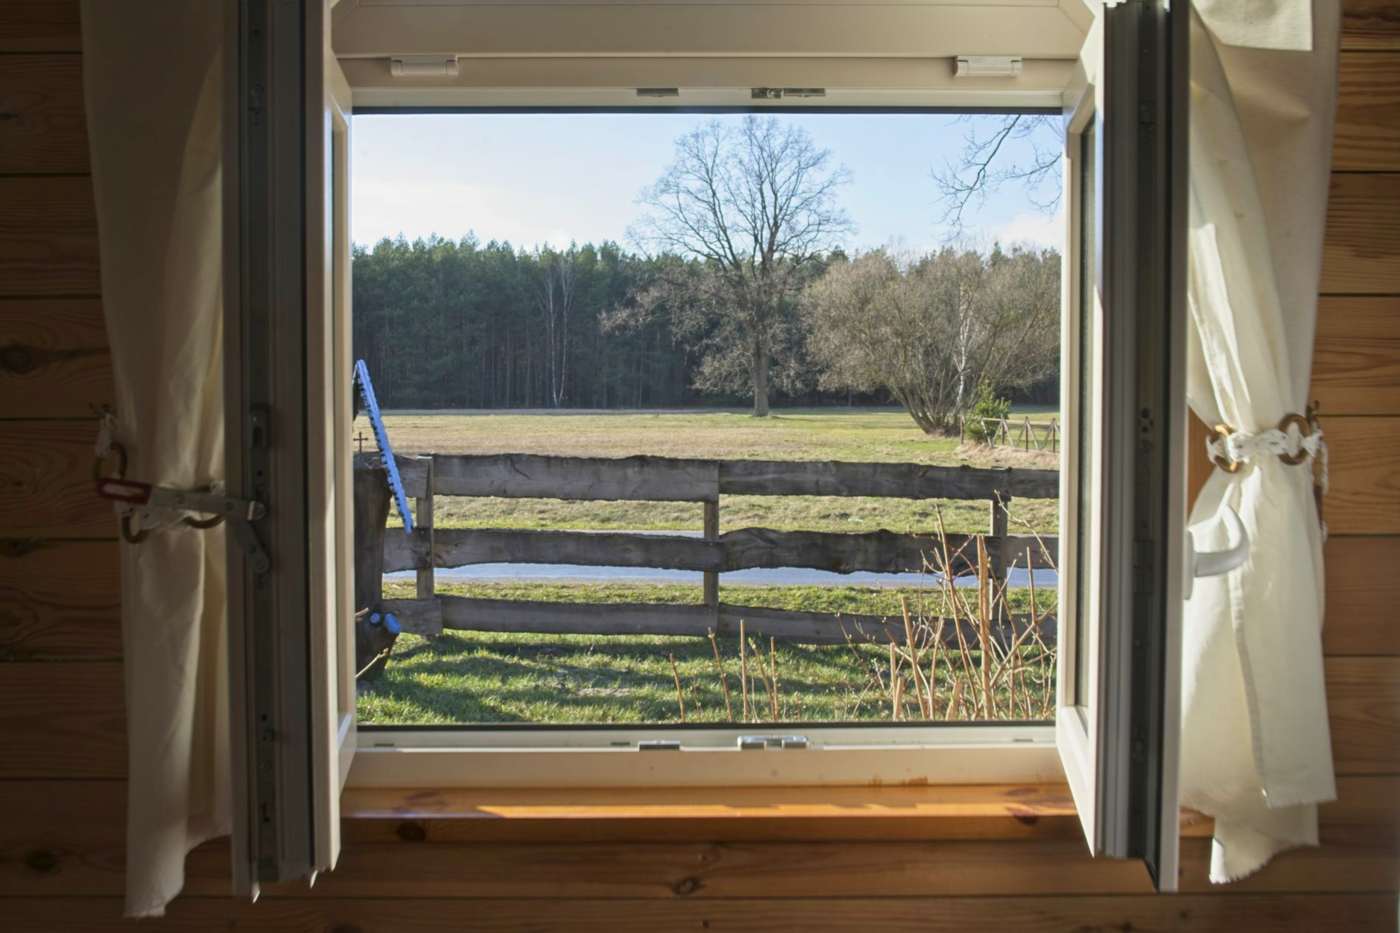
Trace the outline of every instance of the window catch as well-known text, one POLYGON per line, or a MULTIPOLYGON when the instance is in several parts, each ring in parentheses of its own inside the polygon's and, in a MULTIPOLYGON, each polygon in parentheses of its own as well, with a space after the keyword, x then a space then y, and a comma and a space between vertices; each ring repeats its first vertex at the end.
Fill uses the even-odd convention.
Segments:
POLYGON ((810 747, 806 736, 798 735, 740 735, 737 741, 740 750, 765 750, 770 748, 782 750, 791 749, 806 749, 810 747))
POLYGON ((659 739, 643 740, 638 741, 636 746, 638 751, 681 751, 681 744, 679 740, 659 739))
POLYGON ((423 56, 409 56, 391 57, 389 64, 391 76, 397 78, 459 77, 459 63, 457 55, 425 55, 423 56))

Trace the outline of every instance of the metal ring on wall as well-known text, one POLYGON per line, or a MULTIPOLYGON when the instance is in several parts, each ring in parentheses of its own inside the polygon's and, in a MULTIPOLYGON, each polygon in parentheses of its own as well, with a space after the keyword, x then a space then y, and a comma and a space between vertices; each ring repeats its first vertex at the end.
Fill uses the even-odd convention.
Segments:
MULTIPOLYGON (((1228 438, 1234 433, 1234 429, 1229 425, 1222 423, 1214 426, 1211 432, 1211 440, 1218 441, 1228 450, 1228 438)), ((1241 465, 1240 461, 1232 460, 1221 454, 1213 454, 1210 459, 1216 466, 1229 473, 1235 473, 1239 471, 1241 465)))
MULTIPOLYGON (((1305 439, 1312 435, 1312 426, 1307 417, 1296 413, 1287 415, 1278 422, 1277 429, 1288 436, 1289 427, 1296 427, 1301 438, 1305 439)), ((1289 465, 1297 465, 1303 463, 1311 454, 1300 445, 1299 449, 1294 453, 1281 453, 1277 455, 1282 462, 1289 465)))

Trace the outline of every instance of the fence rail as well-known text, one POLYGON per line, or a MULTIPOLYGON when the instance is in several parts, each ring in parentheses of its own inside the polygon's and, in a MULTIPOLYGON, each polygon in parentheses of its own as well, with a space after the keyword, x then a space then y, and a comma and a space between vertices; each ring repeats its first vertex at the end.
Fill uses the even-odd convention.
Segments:
MULTIPOLYGON (((734 631, 742 618, 752 634, 810 643, 905 640, 903 621, 874 616, 781 610, 727 605, 719 599, 719 573, 755 568, 806 568, 840 573, 928 571, 930 552, 948 553, 954 574, 976 573, 978 539, 984 542, 994 587, 1004 585, 1010 568, 1042 569, 1056 566, 1057 538, 1008 534, 1006 507, 1013 498, 1057 498, 1060 475, 1051 470, 936 467, 917 464, 691 460, 647 457, 610 459, 511 454, 506 455, 438 455, 395 459, 408 495, 417 499, 414 532, 385 528, 388 495, 383 483, 356 481, 357 601, 360 606, 377 604, 396 613, 406 631, 430 635, 449 629, 520 633, 701 635, 734 631), (433 569, 485 563, 534 563, 674 569, 703 573, 703 604, 584 604, 476 599, 435 593, 433 569), (719 534, 720 497, 725 494, 769 496, 813 495, 989 501, 990 531, 986 534, 839 533, 746 528, 719 534), (619 501, 694 501, 704 505, 704 528, 699 536, 602 532, 434 528, 432 510, 436 495, 619 501), (383 573, 416 570, 416 600, 383 600, 383 573)), ((1023 616, 998 619, 992 636, 1007 643, 1029 623, 1023 616)), ((978 639, 974 626, 944 624, 944 640, 978 639)), ((384 472, 374 455, 358 455, 357 472, 384 472)), ((1054 619, 1041 621, 1042 636, 1054 636, 1054 619)))
POLYGON ((1047 450, 1058 453, 1061 439, 1061 431, 1058 418, 1052 418, 1047 421, 1033 421, 1027 416, 1015 422, 1005 418, 966 417, 960 420, 960 443, 967 443, 970 424, 981 428, 976 432, 982 436, 976 442, 992 446, 1020 447, 1024 450, 1047 450))
MULTIPOLYGON (((609 532, 472 529, 435 529, 431 546, 421 533, 385 536, 384 573, 433 567, 451 567, 493 563, 550 563, 724 573, 749 569, 798 568, 835 572, 918 573, 929 569, 927 556, 945 545, 958 575, 976 573, 976 534, 949 534, 945 536, 900 534, 884 531, 864 533, 828 533, 746 528, 719 535, 713 540, 690 536, 609 532)), ((1031 553, 1031 568, 1052 568, 1057 555, 1055 545, 1029 536, 1008 536, 987 542, 989 550, 1000 546, 1002 560, 1025 567, 1024 554, 1031 553)))
MULTIPOLYGON (((925 499, 990 500, 999 497, 1058 498, 1059 471, 1042 469, 950 467, 900 463, 864 463, 817 461, 710 461, 638 456, 625 458, 585 458, 522 454, 481 455, 435 455, 424 457, 395 457, 408 496, 423 496, 431 463, 433 492, 440 495, 475 497, 542 498, 577 500, 715 502, 721 495, 792 496, 796 495, 925 499)), ((379 458, 360 454, 357 463, 367 466, 379 458)))

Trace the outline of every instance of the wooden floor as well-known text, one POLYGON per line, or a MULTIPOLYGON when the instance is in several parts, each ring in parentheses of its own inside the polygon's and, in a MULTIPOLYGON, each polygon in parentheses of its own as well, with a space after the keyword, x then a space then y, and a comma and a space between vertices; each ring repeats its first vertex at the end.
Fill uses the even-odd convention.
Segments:
MULTIPOLYGON (((1208 839, 1185 840, 1181 896, 1154 896, 1140 865, 1089 860, 1070 817, 1050 812, 854 835, 819 818, 767 831, 699 823, 538 825, 526 833, 502 822, 434 819, 430 813, 366 807, 346 824, 343 864, 312 887, 279 888, 251 907, 229 900, 227 846, 211 842, 190 856, 188 892, 153 929, 290 931, 653 930, 1390 930, 1396 927, 1400 848, 1400 393, 1400 1, 1346 0, 1345 51, 1314 384, 1332 449, 1332 494, 1328 500, 1327 680, 1341 800, 1323 808, 1323 847, 1285 855, 1257 876, 1223 889, 1207 884, 1208 839)), ((122 887, 125 758, 115 528, 110 511, 89 493, 93 405, 111 401, 110 364, 101 316, 95 219, 84 134, 77 0, 11 0, 0 4, 0 737, 0 930, 118 930, 122 887)))

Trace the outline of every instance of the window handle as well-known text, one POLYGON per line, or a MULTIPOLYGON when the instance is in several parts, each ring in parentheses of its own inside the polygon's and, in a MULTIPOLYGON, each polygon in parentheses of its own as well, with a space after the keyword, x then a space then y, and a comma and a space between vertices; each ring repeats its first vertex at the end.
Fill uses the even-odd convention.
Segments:
POLYGON ((1194 538, 1190 529, 1186 529, 1186 566, 1188 570, 1184 595, 1187 600, 1192 596, 1194 578, 1221 575, 1227 573, 1241 566, 1248 557, 1251 541, 1242 521, 1235 508, 1226 506, 1222 517, 1233 543, 1223 550, 1215 551, 1196 551, 1194 543, 1194 538))

